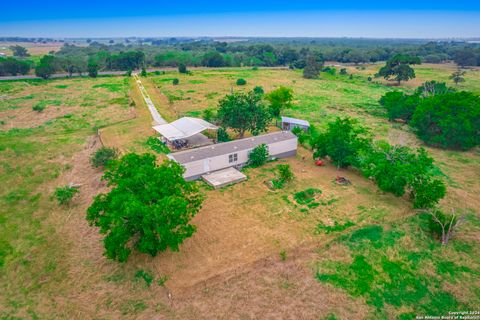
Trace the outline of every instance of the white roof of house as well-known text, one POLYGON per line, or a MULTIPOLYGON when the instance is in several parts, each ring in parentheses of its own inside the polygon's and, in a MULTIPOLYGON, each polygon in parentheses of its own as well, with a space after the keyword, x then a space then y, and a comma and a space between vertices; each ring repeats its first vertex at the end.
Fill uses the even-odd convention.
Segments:
POLYGON ((170 123, 159 125, 154 126, 153 129, 155 130, 167 139, 171 141, 175 140, 188 138, 205 130, 210 129, 215 130, 219 128, 203 119, 188 117, 184 117, 170 123))
POLYGON ((296 124, 309 127, 310 125, 308 121, 300 119, 287 117, 281 116, 282 122, 296 124))

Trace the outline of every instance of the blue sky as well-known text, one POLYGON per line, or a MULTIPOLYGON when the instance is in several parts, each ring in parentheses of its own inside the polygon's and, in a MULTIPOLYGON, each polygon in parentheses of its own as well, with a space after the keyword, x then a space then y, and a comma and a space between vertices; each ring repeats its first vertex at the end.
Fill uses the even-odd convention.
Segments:
POLYGON ((135 2, 122 0, 92 1, 66 1, 51 0, 47 1, 5 1, 0 12, 0 36, 101 37, 146 36, 258 36, 365 37, 430 38, 457 37, 480 37, 480 1, 413 1, 409 0, 397 1, 321 1, 284 0, 200 1, 176 1, 148 0, 135 2))

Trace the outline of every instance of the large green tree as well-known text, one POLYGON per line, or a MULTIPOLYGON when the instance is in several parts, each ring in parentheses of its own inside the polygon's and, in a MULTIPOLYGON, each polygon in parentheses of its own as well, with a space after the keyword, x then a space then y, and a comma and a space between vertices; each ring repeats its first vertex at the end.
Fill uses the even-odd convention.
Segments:
POLYGON ((281 86, 280 87, 272 91, 265 95, 265 99, 270 102, 270 108, 271 112, 274 117, 278 117, 283 109, 290 108, 293 100, 293 89, 281 86))
POLYGON ((40 60, 38 65, 36 66, 35 70, 35 74, 39 77, 46 79, 50 78, 51 75, 55 72, 57 68, 56 64, 55 57, 51 55, 44 55, 40 60))
POLYGON ((397 54, 388 60, 387 61, 385 66, 380 69, 377 75, 383 77, 388 80, 393 77, 399 84, 403 81, 407 81, 410 79, 415 78, 415 73, 413 69, 409 65, 416 64, 420 64, 421 62, 419 57, 401 54, 397 54))
POLYGON ((19 45, 13 45, 8 48, 12 51, 14 57, 26 57, 30 56, 27 49, 26 48, 19 45))
POLYGON ((231 128, 243 138, 245 131, 250 131, 253 135, 266 131, 267 126, 271 119, 271 115, 267 108, 263 102, 261 96, 252 91, 247 93, 237 92, 225 96, 219 103, 219 108, 217 118, 224 128, 225 127, 231 128))
POLYGON ((468 92, 454 92, 441 95, 437 95, 422 99, 415 111, 412 118, 411 125, 417 129, 418 136, 427 143, 436 146, 465 150, 480 144, 480 97, 468 92))
POLYGON ((106 235, 104 239, 105 255, 109 258, 118 260, 122 262, 126 261, 133 249, 155 256, 159 252, 169 249, 179 251, 179 245, 194 233, 197 228, 189 222, 201 208, 203 198, 195 184, 191 182, 186 182, 182 176, 184 169, 174 161, 166 161, 158 166, 155 156, 148 154, 139 155, 132 153, 110 163, 103 177, 111 188, 110 192, 97 195, 87 212, 87 219, 91 224, 100 227, 100 233, 106 235))
POLYGON ((358 154, 369 145, 369 132, 364 128, 358 125, 357 121, 348 117, 346 118, 337 118, 335 121, 328 123, 328 127, 326 131, 320 133, 315 137, 312 138, 312 145, 314 152, 314 157, 323 157, 328 156, 334 164, 340 167, 357 166, 358 154))
POLYGON ((307 79, 314 79, 318 78, 323 65, 323 61, 321 56, 314 55, 310 55, 306 57, 305 64, 303 72, 303 77, 307 79))

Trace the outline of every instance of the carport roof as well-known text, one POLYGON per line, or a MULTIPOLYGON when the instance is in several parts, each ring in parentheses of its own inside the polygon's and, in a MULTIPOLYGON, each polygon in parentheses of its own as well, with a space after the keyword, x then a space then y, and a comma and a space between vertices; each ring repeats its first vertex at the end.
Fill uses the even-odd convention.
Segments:
POLYGON ((168 140, 171 141, 188 138, 205 130, 209 129, 214 130, 219 129, 216 126, 202 119, 190 117, 184 117, 170 123, 154 126, 153 129, 159 133, 168 140))

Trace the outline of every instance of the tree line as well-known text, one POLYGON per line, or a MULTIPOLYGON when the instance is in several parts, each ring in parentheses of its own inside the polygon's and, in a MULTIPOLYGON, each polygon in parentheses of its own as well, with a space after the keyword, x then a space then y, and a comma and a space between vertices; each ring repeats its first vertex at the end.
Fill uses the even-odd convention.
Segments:
MULTIPOLYGON (((73 45, 66 42, 58 52, 48 54, 55 58, 46 58, 57 72, 76 73, 85 73, 92 69, 97 71, 121 70, 125 71, 147 67, 178 67, 179 65, 213 67, 263 66, 267 67, 284 66, 301 69, 308 65, 308 60, 335 61, 346 63, 368 63, 388 60, 398 55, 417 57, 423 62, 439 63, 452 60, 462 67, 480 65, 480 46, 473 44, 450 42, 425 42, 385 40, 351 40, 340 39, 320 40, 251 39, 247 41, 230 43, 207 40, 188 39, 184 40, 171 39, 165 40, 141 39, 131 43, 115 43, 105 44, 90 40, 87 45, 73 45)), ((0 59, 0 69, 3 75, 24 74, 17 71, 20 65, 28 55, 18 54, 23 48, 17 45, 14 51, 15 60, 0 59)), ((38 67, 29 61, 29 70, 38 67)))

